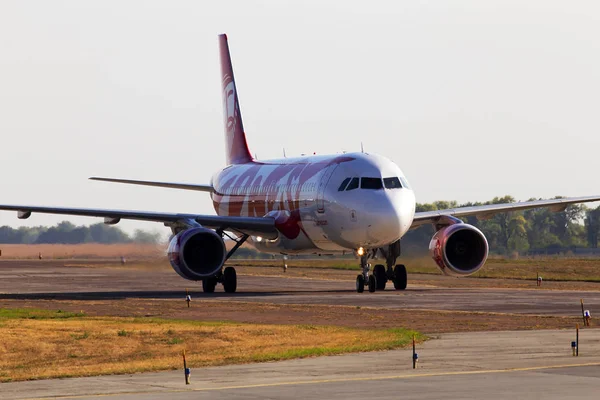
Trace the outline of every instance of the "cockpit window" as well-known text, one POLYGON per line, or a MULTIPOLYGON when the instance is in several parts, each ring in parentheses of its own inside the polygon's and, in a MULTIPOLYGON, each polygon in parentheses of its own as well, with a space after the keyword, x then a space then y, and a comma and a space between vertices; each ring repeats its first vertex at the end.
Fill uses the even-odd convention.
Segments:
POLYGON ((411 188, 406 179, 407 178, 401 177, 400 176, 401 183, 402 181, 402 186, 407 189, 411 190, 411 188))
POLYGON ((376 190, 384 188, 382 182, 381 178, 374 178, 365 177, 361 178, 361 189, 369 189, 376 190))
POLYGON ((351 179, 352 178, 346 178, 341 184, 339 188, 338 187, 338 191, 344 191, 348 183, 351 179))
POLYGON ((352 178, 346 189, 346 191, 348 191, 356 189, 359 187, 359 179, 355 177, 356 178, 352 178))
POLYGON ((389 177, 383 179, 384 184, 385 188, 390 189, 394 189, 401 188, 403 187, 398 177, 389 177))

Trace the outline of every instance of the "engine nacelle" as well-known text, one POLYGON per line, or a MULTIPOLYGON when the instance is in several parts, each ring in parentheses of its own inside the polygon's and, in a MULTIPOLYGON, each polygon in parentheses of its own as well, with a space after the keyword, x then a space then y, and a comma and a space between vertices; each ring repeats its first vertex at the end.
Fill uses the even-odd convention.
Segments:
POLYGON ((446 226, 435 233, 430 243, 429 248, 432 257, 441 271, 446 275, 455 276, 465 276, 470 275, 478 271, 484 264, 487 259, 489 249, 487 240, 481 231, 474 226, 462 223, 446 226))
POLYGON ((226 251, 224 243, 222 239, 215 231, 209 229, 199 227, 185 230, 180 232, 171 239, 168 250, 168 255, 171 265, 176 272, 182 277, 189 280, 201 280, 215 275, 222 267, 225 261, 226 251))

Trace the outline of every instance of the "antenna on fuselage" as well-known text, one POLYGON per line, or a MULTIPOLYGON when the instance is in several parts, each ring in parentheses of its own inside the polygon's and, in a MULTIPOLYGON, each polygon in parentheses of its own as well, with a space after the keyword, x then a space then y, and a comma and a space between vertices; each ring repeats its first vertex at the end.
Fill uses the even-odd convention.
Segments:
POLYGON ((364 149, 363 142, 361 142, 361 153, 364 153, 364 149))
POLYGON ((287 158, 285 148, 283 148, 283 154, 284 158, 287 158))

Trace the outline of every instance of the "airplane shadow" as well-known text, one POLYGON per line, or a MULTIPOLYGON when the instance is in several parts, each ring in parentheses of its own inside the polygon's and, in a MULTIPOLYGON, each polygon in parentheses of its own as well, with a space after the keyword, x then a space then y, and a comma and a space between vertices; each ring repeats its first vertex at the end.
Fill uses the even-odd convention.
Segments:
MULTIPOLYGON (((142 299, 184 299, 186 294, 184 291, 91 291, 89 292, 67 292, 33 293, 0 293, 0 300, 121 300, 129 298, 142 299)), ((318 294, 333 293, 344 294, 353 293, 353 290, 330 290, 322 291, 300 290, 296 291, 268 292, 246 292, 228 293, 222 292, 208 293, 193 291, 188 291, 193 299, 203 298, 207 299, 261 297, 268 297, 287 296, 297 294, 318 294)))

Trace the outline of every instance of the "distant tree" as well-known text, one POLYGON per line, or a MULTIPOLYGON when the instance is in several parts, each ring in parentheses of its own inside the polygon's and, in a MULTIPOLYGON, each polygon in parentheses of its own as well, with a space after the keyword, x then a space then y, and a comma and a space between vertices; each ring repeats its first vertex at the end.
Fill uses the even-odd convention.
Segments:
POLYGON ((137 229, 134 233, 133 240, 134 242, 141 243, 147 243, 156 244, 160 243, 162 235, 158 232, 149 232, 137 229))
POLYGON ((585 220, 585 227, 587 239, 588 246, 593 248, 597 248, 598 244, 600 229, 600 206, 595 209, 588 211, 585 220))
MULTIPOLYGON (((39 243, 60 243, 73 244, 94 242, 99 243, 126 243, 132 240, 128 235, 117 227, 100 223, 87 226, 77 226, 68 221, 64 221, 52 227, 37 226, 33 227, 20 227, 17 229, 7 226, 0 227, 0 243, 30 244, 39 243)), ((146 243, 153 243, 160 242, 162 234, 154 232, 146 232, 139 230, 135 234, 136 240, 146 243)))
POLYGON ((425 203, 416 203, 416 209, 415 207, 416 212, 420 212, 433 211, 437 210, 437 208, 435 204, 425 203))
POLYGON ((56 244, 60 243, 67 244, 74 244, 91 242, 91 235, 88 227, 77 227, 69 222, 62 222, 55 227, 51 227, 46 231, 41 233, 37 238, 35 243, 43 243, 56 244))
POLYGON ((22 233, 8 226, 4 226, 0 227, 0 242, 5 243, 21 243, 22 237, 22 233))
POLYGON ((522 214, 515 214, 510 220, 508 226, 509 237, 507 244, 507 250, 512 251, 522 252, 526 252, 530 248, 527 236, 527 232, 528 222, 522 214))
POLYGON ((33 227, 21 227, 17 230, 21 233, 21 239, 20 243, 27 244, 31 244, 35 243, 38 238, 40 234, 48 230, 48 228, 43 226, 37 226, 33 227))
POLYGON ((114 243, 122 243, 131 241, 130 237, 124 232, 118 228, 114 226, 107 225, 103 223, 98 223, 89 226, 89 229, 91 237, 91 241, 98 243, 105 243, 109 244, 114 243))
POLYGON ((458 203, 455 201, 438 201, 434 202, 435 209, 438 210, 449 209, 458 207, 458 203))
MULTIPOLYGON (((500 247, 502 252, 505 252, 509 250, 509 242, 511 238, 514 233, 511 229, 511 221, 518 213, 509 212, 507 213, 499 213, 493 216, 491 224, 495 223, 498 227, 497 234, 498 234, 497 239, 497 246, 500 247)), ((502 197, 496 197, 490 202, 485 203, 487 204, 503 204, 508 203, 515 202, 515 199, 511 196, 506 196, 502 197)))

